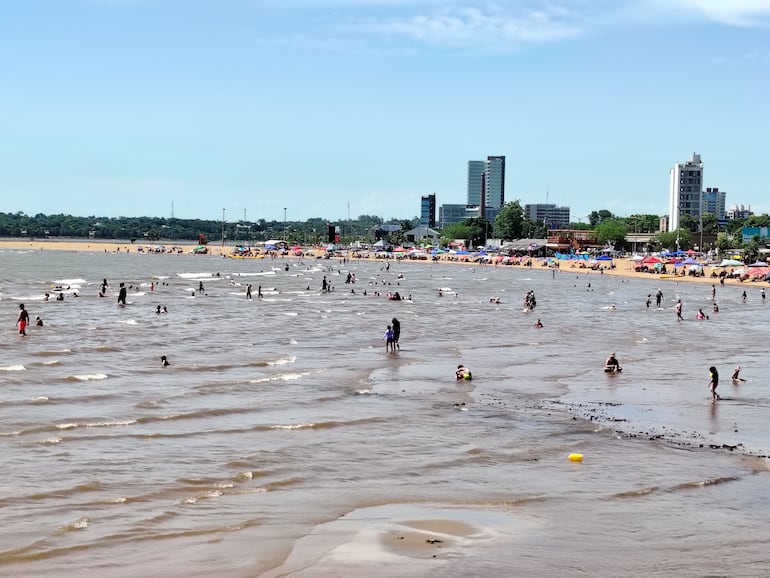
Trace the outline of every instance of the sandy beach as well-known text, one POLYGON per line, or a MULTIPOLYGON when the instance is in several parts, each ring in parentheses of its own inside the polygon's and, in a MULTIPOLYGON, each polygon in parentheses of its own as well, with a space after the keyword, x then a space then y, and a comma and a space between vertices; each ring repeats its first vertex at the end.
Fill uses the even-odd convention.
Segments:
MULTIPOLYGON (((113 253, 146 251, 148 247, 155 246, 144 243, 133 244, 128 241, 114 240, 44 240, 0 239, 0 250, 44 250, 113 253)), ((600 271, 582 267, 578 262, 560 261, 560 273, 573 272, 579 275, 607 275, 620 276, 625 278, 656 279, 666 283, 690 282, 695 283, 719 284, 719 279, 711 274, 719 274, 723 269, 716 267, 705 266, 705 276, 694 277, 689 275, 659 274, 635 271, 633 262, 626 258, 614 259, 614 268, 605 267, 600 271)), ((209 244, 209 254, 199 256, 200 258, 230 256, 233 246, 209 244)), ((762 281, 742 281, 738 279, 725 278, 725 285, 744 285, 748 287, 770 287, 770 282, 762 281)), ((192 241, 156 243, 169 247, 179 247, 184 254, 189 252, 198 244, 192 241)), ((453 261, 443 257, 442 262, 464 265, 469 265, 468 261, 453 261)), ((497 265, 504 268, 521 269, 522 265, 497 265)), ((544 268, 540 261, 535 260, 532 268, 544 268)), ((431 261, 410 261, 410 263, 431 263, 431 261)), ((290 253, 286 258, 296 258, 290 253)), ((177 253, 165 253, 161 255, 172 255, 177 253)), ((492 264, 482 265, 491 268, 492 264)))

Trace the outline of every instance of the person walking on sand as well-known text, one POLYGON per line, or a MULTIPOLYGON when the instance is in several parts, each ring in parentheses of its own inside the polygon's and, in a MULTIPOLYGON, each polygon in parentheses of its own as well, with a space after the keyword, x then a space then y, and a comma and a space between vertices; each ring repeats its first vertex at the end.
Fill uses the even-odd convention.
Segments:
POLYGON ((20 336, 26 336, 26 327, 29 322, 29 315, 23 303, 18 306, 20 310, 17 324, 20 336))
POLYGON ((711 366, 709 369, 710 374, 709 389, 712 394, 712 400, 716 401, 721 399, 719 395, 715 392, 718 386, 719 378, 718 372, 715 366, 711 366))
POLYGON ((400 350, 400 345, 399 343, 401 327, 400 329, 400 323, 398 319, 394 317, 391 322, 393 331, 394 347, 400 350))
POLYGON ((681 299, 678 299, 676 304, 675 309, 677 316, 677 320, 679 321, 683 321, 684 319, 682 315, 682 306, 681 299))

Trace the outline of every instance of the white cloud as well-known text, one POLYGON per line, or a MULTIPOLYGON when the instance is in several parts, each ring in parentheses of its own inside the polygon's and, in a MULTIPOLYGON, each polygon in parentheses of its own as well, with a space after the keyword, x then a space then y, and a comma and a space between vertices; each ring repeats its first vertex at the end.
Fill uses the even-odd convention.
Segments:
POLYGON ((400 37, 426 43, 454 44, 459 46, 534 43, 550 42, 577 36, 583 31, 581 25, 572 19, 571 13, 557 7, 543 5, 542 7, 513 10, 504 10, 497 7, 480 7, 444 8, 434 12, 426 11, 414 15, 389 17, 378 21, 370 21, 367 27, 373 31, 394 37, 400 37))
POLYGON ((671 8, 677 8, 696 12, 718 22, 735 26, 770 26, 770 0, 654 0, 659 4, 671 8))

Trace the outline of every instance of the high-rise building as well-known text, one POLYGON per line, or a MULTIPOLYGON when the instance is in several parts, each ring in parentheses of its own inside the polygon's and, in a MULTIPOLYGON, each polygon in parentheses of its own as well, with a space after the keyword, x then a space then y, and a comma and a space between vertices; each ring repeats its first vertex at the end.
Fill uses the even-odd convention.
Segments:
POLYGON ((443 229, 449 225, 461 222, 470 217, 467 205, 463 204, 442 204, 439 208, 439 228, 443 229))
POLYGON ((423 195, 421 198, 420 225, 432 228, 435 228, 436 224, 436 194, 430 194, 428 195, 423 195))
POLYGON ((725 219, 726 199, 726 192, 720 190, 716 187, 708 187, 702 194, 701 208, 703 213, 709 213, 715 216, 718 221, 725 219))
POLYGON ((703 164, 699 154, 693 153, 688 162, 676 164, 670 171, 669 214, 668 230, 673 231, 679 229, 682 216, 689 215, 697 219, 701 217, 701 205, 703 186, 703 164))
POLYGON ((469 206, 478 206, 481 204, 484 185, 485 183, 486 161, 468 161, 467 176, 467 189, 466 204, 469 206))
POLYGON ((525 204, 524 209, 524 216, 530 221, 538 223, 543 223, 549 229, 562 229, 567 227, 570 222, 570 207, 558 207, 554 204, 525 204))
POLYGON ((485 214, 491 209, 499 209, 505 204, 505 156, 488 156, 487 161, 468 161, 467 184, 467 205, 477 207, 483 205, 485 214))
POLYGON ((489 209, 499 209, 505 204, 505 156, 488 156, 487 162, 485 184, 485 206, 489 209))

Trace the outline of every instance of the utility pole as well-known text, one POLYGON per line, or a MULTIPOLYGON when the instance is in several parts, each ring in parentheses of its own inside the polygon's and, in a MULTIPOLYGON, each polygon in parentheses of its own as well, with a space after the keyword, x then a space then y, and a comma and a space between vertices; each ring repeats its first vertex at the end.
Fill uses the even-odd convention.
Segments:
POLYGON ((284 207, 284 226, 283 239, 285 243, 287 240, 287 209, 288 208, 284 207))
POLYGON ((225 208, 223 208, 222 211, 222 254, 224 253, 225 239, 225 208))

